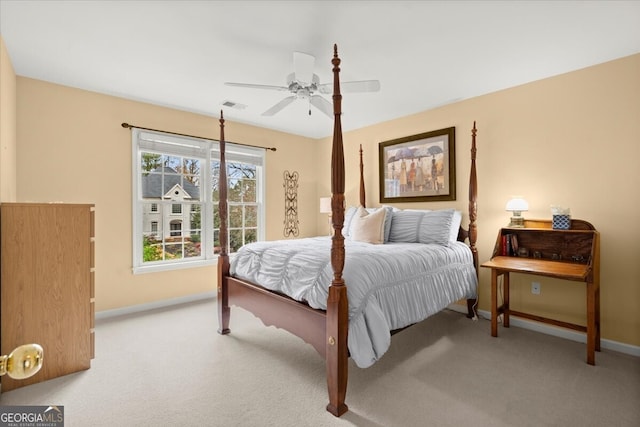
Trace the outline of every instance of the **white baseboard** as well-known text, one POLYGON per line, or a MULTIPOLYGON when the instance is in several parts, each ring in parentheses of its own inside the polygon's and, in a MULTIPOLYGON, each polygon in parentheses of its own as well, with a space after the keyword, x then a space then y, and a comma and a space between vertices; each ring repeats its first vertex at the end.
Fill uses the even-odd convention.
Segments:
MULTIPOLYGON (((586 335, 582 333, 571 330, 524 319, 514 316, 510 316, 510 325, 570 340, 582 343, 586 343, 586 335)), ((640 346, 636 346, 607 339, 601 339, 601 348, 610 350, 638 357, 640 357, 640 346)), ((455 304, 451 304, 448 308, 451 310, 467 314, 467 310, 466 306, 455 304)), ((483 310, 478 310, 478 315, 482 318, 489 320, 491 319, 491 312, 483 310)))
POLYGON ((154 309, 167 307, 175 305, 193 302, 217 297, 215 291, 208 292, 170 299, 157 301, 115 309, 107 310, 96 312, 95 317, 96 320, 104 319, 113 317, 141 312, 154 309))

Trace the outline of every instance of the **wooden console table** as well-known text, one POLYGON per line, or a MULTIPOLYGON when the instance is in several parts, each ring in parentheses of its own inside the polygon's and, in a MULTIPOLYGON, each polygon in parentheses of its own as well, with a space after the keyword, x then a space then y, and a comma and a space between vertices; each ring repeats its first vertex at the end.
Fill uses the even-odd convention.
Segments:
POLYGON ((587 363, 595 366, 595 351, 600 351, 600 333, 599 234, 591 224, 582 220, 573 219, 569 230, 553 230, 551 220, 525 220, 524 228, 503 228, 499 231, 492 258, 481 266, 491 269, 491 336, 498 337, 498 315, 503 314, 503 326, 508 328, 510 315, 584 332, 587 338, 587 363), (585 326, 561 321, 518 311, 512 310, 509 304, 509 272, 537 275, 586 283, 587 321, 585 326), (503 305, 497 306, 498 276, 503 276, 503 305), (506 240, 514 243, 508 247, 526 248, 528 253, 520 255, 507 249, 506 240))

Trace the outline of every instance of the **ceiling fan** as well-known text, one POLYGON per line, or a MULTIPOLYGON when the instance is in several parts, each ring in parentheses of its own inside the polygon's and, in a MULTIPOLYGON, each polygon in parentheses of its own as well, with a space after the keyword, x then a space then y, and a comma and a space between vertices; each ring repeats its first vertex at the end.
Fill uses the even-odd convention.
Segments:
MULTIPOLYGON (((264 112, 261 116, 273 116, 297 99, 304 99, 329 117, 333 117, 333 104, 318 94, 333 94, 333 83, 320 84, 318 75, 314 74, 315 56, 300 52, 293 52, 293 58, 294 72, 286 77, 287 86, 280 86, 240 83, 226 82, 225 85, 230 86, 281 91, 288 91, 292 93, 264 112)), ((359 81, 341 82, 340 87, 342 93, 349 92, 376 92, 381 88, 378 80, 359 81)), ((311 108, 308 113, 311 115, 311 108)))

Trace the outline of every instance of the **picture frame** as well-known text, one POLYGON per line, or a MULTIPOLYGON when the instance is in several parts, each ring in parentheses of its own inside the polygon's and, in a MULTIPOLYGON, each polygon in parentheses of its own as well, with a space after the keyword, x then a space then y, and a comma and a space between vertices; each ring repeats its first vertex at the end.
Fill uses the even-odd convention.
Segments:
POLYGON ((449 127, 379 143, 379 179, 380 203, 443 201, 456 200, 455 163, 455 127, 449 127))

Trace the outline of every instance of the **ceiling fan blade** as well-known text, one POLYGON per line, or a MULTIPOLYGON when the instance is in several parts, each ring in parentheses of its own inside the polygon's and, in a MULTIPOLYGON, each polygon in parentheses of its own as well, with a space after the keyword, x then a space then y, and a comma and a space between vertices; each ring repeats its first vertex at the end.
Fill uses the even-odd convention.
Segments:
POLYGON ((309 102, 329 117, 333 117, 334 112, 333 111, 333 105, 323 97, 319 95, 312 95, 309 102))
MULTIPOLYGON (((363 81, 356 81, 344 82, 340 83, 341 93, 368 92, 376 92, 380 90, 380 82, 377 80, 367 80, 363 81)), ((326 84, 318 85, 318 92, 325 94, 333 94, 333 83, 327 83, 326 84)))
POLYGON ((278 112, 280 111, 291 103, 296 99, 296 96, 292 95, 283 99, 272 107, 266 111, 262 113, 262 116, 272 116, 278 112))
POLYGON ((313 77, 313 71, 315 63, 315 57, 311 55, 305 53, 299 52, 293 52, 294 72, 294 79, 303 84, 304 85, 308 85, 312 83, 313 77))
POLYGON ((251 84, 241 83, 225 82, 224 84, 227 86, 242 87, 246 88, 261 89, 273 90, 282 91, 288 91, 289 89, 288 87, 284 86, 265 85, 251 84))

